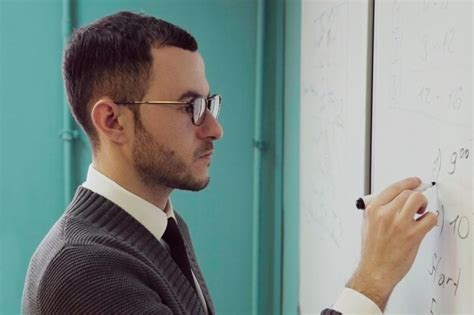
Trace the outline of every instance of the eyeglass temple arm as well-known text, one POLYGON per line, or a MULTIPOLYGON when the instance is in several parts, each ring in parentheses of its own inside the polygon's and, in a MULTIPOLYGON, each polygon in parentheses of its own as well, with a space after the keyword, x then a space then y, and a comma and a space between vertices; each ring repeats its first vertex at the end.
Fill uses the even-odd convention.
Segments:
POLYGON ((187 105, 191 102, 175 101, 119 101, 114 103, 119 104, 131 104, 129 105, 138 104, 151 104, 162 105, 160 104, 167 105, 187 105))

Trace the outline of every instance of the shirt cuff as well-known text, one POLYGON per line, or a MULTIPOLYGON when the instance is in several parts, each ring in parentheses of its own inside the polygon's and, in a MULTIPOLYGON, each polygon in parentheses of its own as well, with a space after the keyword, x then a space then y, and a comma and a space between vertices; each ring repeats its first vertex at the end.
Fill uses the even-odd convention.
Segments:
POLYGON ((334 310, 346 315, 357 315, 381 315, 383 314, 379 307, 371 300, 367 297, 359 292, 349 288, 345 288, 337 301, 333 307, 334 310))

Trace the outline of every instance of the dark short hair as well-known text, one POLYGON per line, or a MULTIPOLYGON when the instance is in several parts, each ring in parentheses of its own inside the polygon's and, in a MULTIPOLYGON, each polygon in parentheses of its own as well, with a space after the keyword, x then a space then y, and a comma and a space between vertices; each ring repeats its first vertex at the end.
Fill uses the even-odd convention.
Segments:
MULTIPOLYGON (((102 97, 107 96, 114 100, 141 100, 147 90, 152 71, 153 58, 151 54, 151 47, 173 46, 194 52, 199 48, 193 36, 177 26, 163 20, 150 16, 123 11, 100 19, 75 31, 72 35, 64 55, 63 69, 65 85, 71 110, 77 122, 84 130, 88 136, 94 151, 98 146, 98 136, 91 119, 91 108, 95 101, 102 97)), ((135 119, 139 121, 138 108, 131 107, 134 112, 135 119)))

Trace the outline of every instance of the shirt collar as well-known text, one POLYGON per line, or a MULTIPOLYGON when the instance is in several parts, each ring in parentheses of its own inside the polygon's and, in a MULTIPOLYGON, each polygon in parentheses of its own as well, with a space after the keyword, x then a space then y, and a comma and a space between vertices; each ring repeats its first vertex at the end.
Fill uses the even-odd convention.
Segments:
POLYGON ((124 188, 94 168, 92 164, 88 167, 88 171, 86 180, 82 185, 82 186, 108 199, 119 206, 140 223, 159 240, 162 238, 167 226, 167 219, 171 217, 176 220, 171 202, 169 199, 165 209, 165 211, 124 188))

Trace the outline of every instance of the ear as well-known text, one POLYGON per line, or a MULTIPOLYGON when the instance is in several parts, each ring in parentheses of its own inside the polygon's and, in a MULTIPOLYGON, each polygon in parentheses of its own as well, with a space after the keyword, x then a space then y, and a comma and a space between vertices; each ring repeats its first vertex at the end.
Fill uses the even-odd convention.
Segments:
POLYGON ((126 142, 128 138, 128 132, 132 125, 130 124, 131 112, 126 110, 126 108, 118 105, 108 98, 103 98, 96 102, 93 106, 91 113, 91 119, 98 133, 99 137, 104 137, 117 144, 122 144, 126 142))

